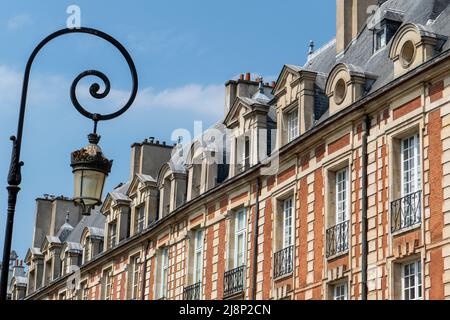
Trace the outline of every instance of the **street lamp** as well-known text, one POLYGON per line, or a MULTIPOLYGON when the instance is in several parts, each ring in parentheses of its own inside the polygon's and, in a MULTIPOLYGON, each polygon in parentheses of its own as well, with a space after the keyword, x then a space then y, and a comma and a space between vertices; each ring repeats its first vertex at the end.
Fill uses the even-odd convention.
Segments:
POLYGON ((136 70, 133 60, 125 48, 115 39, 109 35, 96 29, 82 27, 71 29, 63 29, 51 34, 41 41, 33 51, 26 65, 23 83, 19 116, 18 122, 17 135, 11 137, 12 144, 12 152, 8 180, 8 205, 1 275, 0 292, 0 301, 5 301, 7 297, 8 274, 9 268, 9 258, 11 247, 15 209, 21 181, 21 168, 24 164, 20 159, 23 129, 30 72, 34 59, 43 47, 52 40, 60 36, 73 33, 83 33, 98 37, 112 44, 124 57, 131 73, 132 85, 130 96, 126 104, 116 112, 104 115, 89 112, 79 103, 76 93, 77 85, 83 78, 93 76, 101 79, 105 87, 101 92, 99 83, 93 83, 89 88, 90 95, 96 99, 103 99, 110 93, 110 82, 107 76, 98 70, 90 70, 80 73, 73 81, 70 90, 71 101, 78 112, 94 122, 94 131, 88 136, 89 145, 72 153, 71 158, 71 164, 74 176, 74 203, 80 206, 83 214, 89 214, 91 209, 95 206, 101 204, 102 193, 106 177, 111 170, 112 162, 104 156, 98 144, 100 137, 97 133, 98 122, 113 119, 121 115, 130 108, 136 97, 138 86, 138 79, 136 70))
POLYGON ((103 154, 101 148, 97 145, 100 139, 99 135, 93 133, 88 136, 89 144, 81 149, 73 152, 71 155, 71 165, 73 169, 74 179, 74 195, 73 199, 75 203, 81 207, 81 211, 83 215, 89 215, 92 208, 101 203, 103 189, 105 180, 111 169, 112 161, 108 160, 103 154))

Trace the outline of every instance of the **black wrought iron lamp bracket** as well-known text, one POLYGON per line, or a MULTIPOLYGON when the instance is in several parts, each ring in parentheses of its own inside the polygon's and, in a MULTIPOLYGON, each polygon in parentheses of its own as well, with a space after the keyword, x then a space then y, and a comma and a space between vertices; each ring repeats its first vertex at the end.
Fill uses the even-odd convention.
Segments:
POLYGON ((111 88, 110 82, 107 76, 102 72, 95 70, 88 70, 81 73, 76 77, 72 83, 70 90, 70 97, 73 105, 80 114, 90 119, 94 122, 94 134, 96 134, 98 122, 113 119, 121 115, 129 109, 136 98, 138 87, 138 79, 135 65, 130 55, 120 42, 109 35, 101 31, 90 28, 82 27, 71 29, 63 29, 51 34, 41 41, 33 51, 26 65, 21 96, 20 108, 17 132, 16 136, 11 136, 12 146, 12 152, 9 172, 7 181, 8 199, 8 205, 4 247, 2 265, 1 278, 0 301, 5 301, 7 297, 7 293, 9 261, 9 257, 11 249, 13 226, 17 197, 22 179, 21 174, 21 167, 25 164, 20 160, 23 128, 25 115, 27 96, 31 68, 36 56, 45 45, 54 39, 63 35, 77 33, 93 35, 102 39, 113 45, 124 57, 131 73, 132 85, 130 96, 125 105, 116 112, 104 115, 87 111, 80 103, 76 94, 77 85, 84 77, 94 76, 99 78, 104 83, 104 89, 100 92, 101 86, 95 82, 90 86, 89 91, 91 96, 96 99, 102 99, 108 96, 111 88))

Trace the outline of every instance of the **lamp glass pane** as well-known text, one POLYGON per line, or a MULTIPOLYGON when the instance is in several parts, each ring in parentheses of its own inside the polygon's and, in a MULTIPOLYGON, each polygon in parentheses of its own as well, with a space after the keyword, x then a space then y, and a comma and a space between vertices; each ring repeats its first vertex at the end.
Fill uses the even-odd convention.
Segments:
POLYGON ((78 198, 76 197, 82 198, 85 205, 94 205, 101 200, 102 196, 102 192, 105 179, 105 174, 98 171, 90 170, 79 170, 74 173, 75 187, 74 192, 75 196, 73 197, 78 198))

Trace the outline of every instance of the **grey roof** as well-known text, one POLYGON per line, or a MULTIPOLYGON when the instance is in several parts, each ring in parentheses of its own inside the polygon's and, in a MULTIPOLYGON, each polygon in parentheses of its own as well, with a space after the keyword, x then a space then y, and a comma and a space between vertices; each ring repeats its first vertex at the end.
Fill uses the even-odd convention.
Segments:
POLYGON ((80 243, 70 242, 65 243, 67 244, 66 249, 65 247, 65 252, 70 252, 81 253, 83 249, 80 243))
POLYGON ((47 235, 46 238, 49 244, 50 243, 61 243, 61 241, 57 236, 53 236, 47 235))
POLYGON ((139 181, 146 182, 156 182, 155 178, 151 177, 153 176, 142 174, 136 174, 136 176, 141 180, 139 181))
POLYGON ((27 286, 28 282, 28 281, 27 277, 21 276, 14 276, 11 280, 11 284, 14 279, 15 281, 16 286, 27 286))
POLYGON ((61 240, 59 241, 64 242, 70 234, 74 228, 73 226, 72 226, 67 222, 63 224, 58 231, 57 235, 56 236, 61 240))
POLYGON ((31 254, 36 255, 42 255, 42 253, 40 249, 41 248, 34 247, 32 247, 29 249, 31 254))
POLYGON ((126 201, 130 201, 130 199, 127 194, 130 184, 130 182, 128 182, 118 187, 109 193, 112 198, 116 201, 121 201, 119 200, 126 201))
POLYGON ((75 226, 73 230, 66 240, 66 242, 79 243, 81 242, 81 237, 83 232, 86 227, 103 228, 104 228, 105 220, 107 218, 100 213, 98 209, 94 209, 96 210, 93 210, 90 216, 83 216, 79 223, 75 226))
MULTIPOLYGON (((389 57, 389 52, 392 40, 383 48, 374 53, 372 45, 373 41, 373 31, 365 27, 354 42, 349 45, 343 54, 337 57, 336 52, 336 40, 332 40, 310 56, 303 69, 319 73, 316 82, 316 97, 315 116, 319 123, 328 117, 328 98, 325 93, 326 80, 329 74, 338 63, 343 63, 350 67, 352 72, 361 73, 372 75, 376 78, 367 89, 366 94, 373 92, 389 83, 394 79, 393 62, 389 57)), ((450 0, 387 0, 381 6, 382 17, 399 20, 401 18, 403 23, 414 23, 422 33, 431 36, 441 35, 446 36, 450 35, 450 25, 449 21, 450 13, 450 0)), ((443 45, 442 51, 450 48, 450 40, 443 45)), ((293 70, 302 70, 297 66, 287 65, 293 70)))

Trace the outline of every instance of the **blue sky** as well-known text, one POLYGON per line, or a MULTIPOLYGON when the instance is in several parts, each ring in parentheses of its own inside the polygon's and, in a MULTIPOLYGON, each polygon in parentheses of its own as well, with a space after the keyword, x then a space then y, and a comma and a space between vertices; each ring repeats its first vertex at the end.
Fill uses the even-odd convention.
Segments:
MULTIPOLYGON (((23 70, 29 55, 37 43, 50 33, 65 27, 67 18, 66 7, 76 3, 81 9, 81 26, 96 28, 111 34, 127 48, 135 61, 140 81, 139 96, 134 106, 123 117, 99 124, 99 132, 102 136, 101 145, 106 155, 115 162, 107 182, 106 191, 129 178, 130 145, 151 136, 173 143, 170 135, 177 127, 193 131, 195 121, 201 120, 205 128, 223 117, 224 83, 242 73, 248 72, 264 76, 267 81, 276 79, 284 64, 304 65, 310 39, 314 40, 318 47, 332 40, 335 32, 335 0, 308 1, 288 0, 278 1, 252 0, 242 1, 234 0, 220 1, 202 0, 186 1, 176 0, 156 1, 140 0, 118 1, 63 1, 59 0, 29 1, 0 0, 0 169, 0 245, 2 250, 7 206, 6 181, 11 149, 9 138, 16 130, 23 70)), ((84 35, 70 35, 54 41, 43 50, 35 61, 31 76, 23 142, 22 159, 25 163, 15 222, 13 246, 22 259, 31 243, 35 210, 35 199, 44 194, 72 196, 72 175, 70 165, 70 152, 86 144, 86 137, 93 125, 75 111, 69 100, 69 87, 75 76, 86 69, 97 69, 107 74, 111 81, 112 91, 109 98, 100 103, 86 97, 86 92, 79 92, 84 105, 92 112, 108 113, 126 100, 131 84, 126 64, 118 53, 101 40, 84 35)), ((85 86, 92 82, 84 81, 85 86)))

